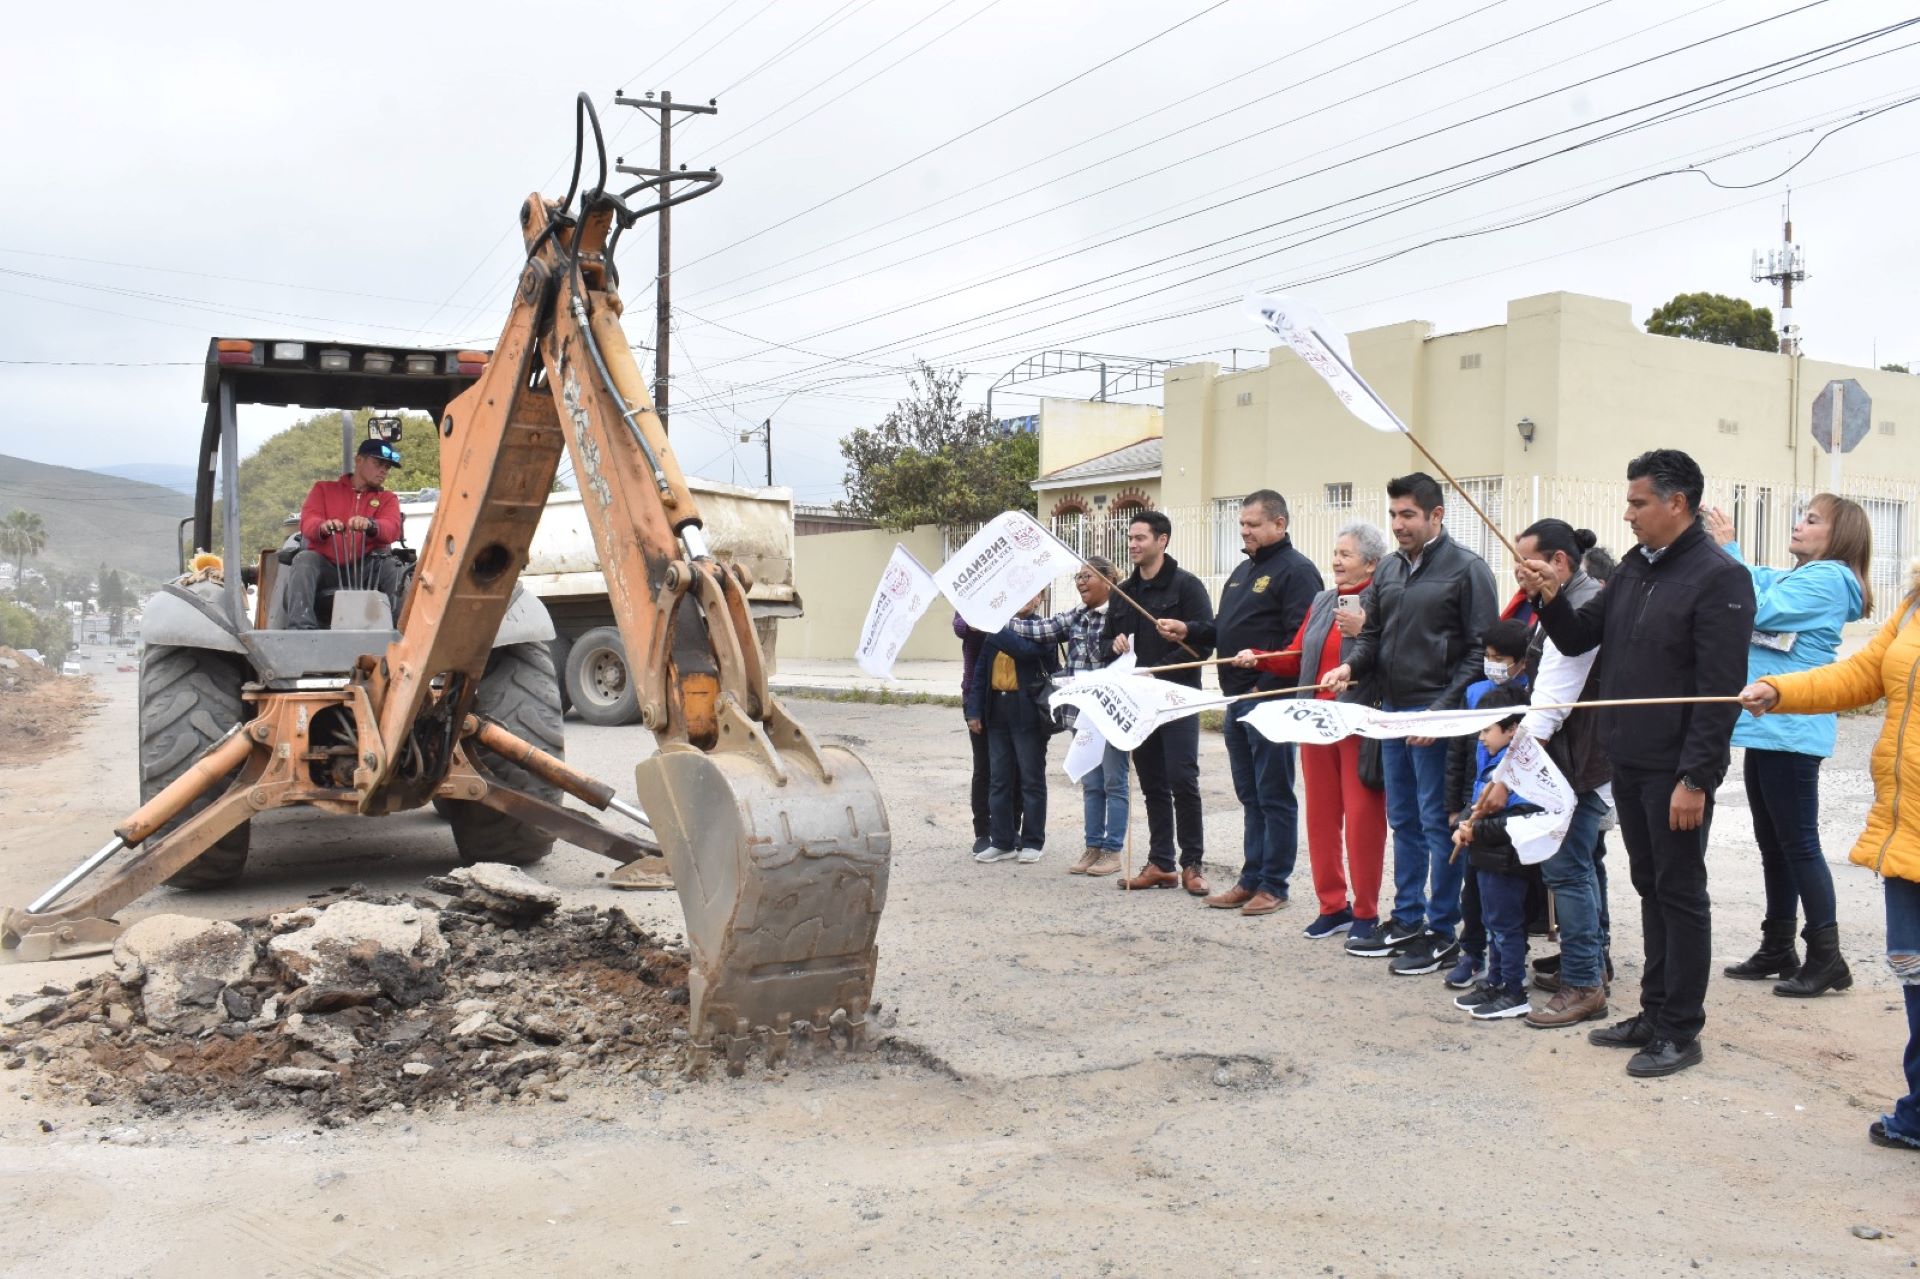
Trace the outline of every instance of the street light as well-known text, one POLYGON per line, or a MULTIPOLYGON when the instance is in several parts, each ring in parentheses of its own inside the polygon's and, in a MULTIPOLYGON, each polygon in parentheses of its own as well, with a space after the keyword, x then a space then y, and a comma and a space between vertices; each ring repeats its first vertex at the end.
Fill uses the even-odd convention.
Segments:
POLYGON ((1536 435, 1536 424, 1528 417, 1523 416, 1516 424, 1516 428, 1523 442, 1523 452, 1528 450, 1536 435))
POLYGON ((738 437, 740 443, 750 443, 756 438, 762 439, 765 446, 765 484, 771 488, 773 481, 773 465, 771 449, 771 418, 769 417, 759 427, 740 431, 738 437))

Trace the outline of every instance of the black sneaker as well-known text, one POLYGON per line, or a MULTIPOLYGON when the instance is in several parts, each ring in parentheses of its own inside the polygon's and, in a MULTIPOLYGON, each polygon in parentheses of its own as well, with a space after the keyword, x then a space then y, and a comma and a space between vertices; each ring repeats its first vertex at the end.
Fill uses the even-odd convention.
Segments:
MULTIPOLYGON (((1378 958, 1400 955, 1411 942, 1407 929, 1388 922, 1362 921, 1356 920, 1351 927, 1344 949, 1348 956, 1378 958)), ((1419 934, 1416 930, 1413 935, 1416 939, 1419 934)))
POLYGON ((1483 979, 1473 981, 1471 987, 1453 1000, 1454 1006, 1464 1011, 1471 1011, 1481 1004, 1495 997, 1498 992, 1483 979))
POLYGON ((1473 1019, 1486 1021, 1524 1017, 1530 1010, 1530 1002, 1524 992, 1516 988, 1499 988, 1491 991, 1490 997, 1470 1010, 1473 1019))
POLYGON ((1638 1050, 1652 1044, 1654 1039, 1653 1028, 1644 1021, 1640 1015, 1637 1014, 1625 1020, 1606 1027, 1594 1029, 1588 1035, 1589 1042, 1597 1046, 1638 1050))
POLYGON ((1390 971, 1395 975, 1413 976, 1434 973, 1452 964, 1458 957, 1460 948, 1457 943, 1436 933, 1425 933, 1422 937, 1409 943, 1403 953, 1390 964, 1390 971))

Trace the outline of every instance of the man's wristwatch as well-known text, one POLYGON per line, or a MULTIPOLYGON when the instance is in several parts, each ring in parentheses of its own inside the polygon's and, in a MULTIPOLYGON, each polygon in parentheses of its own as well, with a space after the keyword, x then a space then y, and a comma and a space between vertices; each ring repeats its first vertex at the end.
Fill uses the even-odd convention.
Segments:
POLYGON ((1688 791, 1696 793, 1703 793, 1705 788, 1697 783, 1689 776, 1685 775, 1681 775, 1678 780, 1688 791))

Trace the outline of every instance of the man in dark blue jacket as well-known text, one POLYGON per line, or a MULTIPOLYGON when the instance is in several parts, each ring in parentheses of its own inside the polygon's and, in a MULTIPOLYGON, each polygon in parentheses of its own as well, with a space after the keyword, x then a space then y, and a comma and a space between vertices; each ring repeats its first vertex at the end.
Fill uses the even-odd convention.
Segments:
MULTIPOLYGON (((1499 610, 1491 571, 1481 558, 1446 535, 1441 486, 1429 475, 1416 471, 1388 483, 1389 513, 1398 551, 1381 562, 1360 602, 1367 619, 1348 663, 1327 672, 1321 682, 1336 688, 1369 677, 1383 707, 1391 711, 1458 708, 1468 685, 1483 676, 1483 636, 1499 610)), ((1361 957, 1394 957, 1390 969, 1399 976, 1437 972, 1456 961, 1463 869, 1455 859, 1446 801, 1447 742, 1412 738, 1381 743, 1389 823, 1394 835, 1395 898, 1391 920, 1372 937, 1350 939, 1346 952, 1361 957)))
MULTIPOLYGON (((1209 908, 1238 909, 1243 916, 1272 914, 1288 903, 1288 881, 1297 860, 1298 824, 1294 746, 1270 741, 1244 724, 1245 715, 1263 703, 1255 700, 1234 702, 1226 710, 1223 733, 1236 795, 1243 808, 1243 868, 1236 884, 1205 899, 1209 908)), ((1289 646, 1323 582, 1317 569, 1293 544, 1288 533, 1289 510, 1282 494, 1263 488, 1245 497, 1238 520, 1245 556, 1225 581, 1215 619, 1216 645, 1221 653, 1236 653, 1248 648, 1277 652, 1289 646)), ((1221 692, 1228 696, 1285 687, 1291 680, 1232 665, 1217 668, 1221 692)))

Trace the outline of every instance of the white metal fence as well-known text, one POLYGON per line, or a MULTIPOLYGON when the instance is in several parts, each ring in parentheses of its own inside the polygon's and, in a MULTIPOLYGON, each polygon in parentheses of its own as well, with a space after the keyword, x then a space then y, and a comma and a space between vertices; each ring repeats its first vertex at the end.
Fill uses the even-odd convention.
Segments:
MULTIPOLYGON (((1461 477, 1461 486, 1511 539, 1536 519, 1553 517, 1596 532, 1599 545, 1618 557, 1633 545, 1623 520, 1625 481, 1510 474, 1461 477)), ((1920 502, 1920 481, 1844 480, 1844 495, 1862 504, 1873 525, 1873 554, 1870 572, 1878 621, 1906 595, 1909 563, 1915 555, 1915 508, 1920 502)), ((1730 513, 1750 563, 1790 567, 1787 545, 1791 529, 1818 488, 1710 476, 1704 502, 1730 513)), ((1203 578, 1214 596, 1241 556, 1238 523, 1241 501, 1235 496, 1206 504, 1162 508, 1174 526, 1169 551, 1183 567, 1203 578)), ((1385 490, 1355 495, 1343 484, 1317 500, 1291 501, 1290 531, 1297 546, 1324 569, 1339 528, 1362 519, 1387 529, 1385 490)), ((1079 554, 1103 554, 1126 572, 1127 510, 1114 515, 1067 514, 1049 520, 1052 532, 1079 554)), ((1452 490, 1447 491, 1448 533, 1488 561, 1503 592, 1512 585, 1511 556, 1452 490)), ((977 526, 947 530, 948 553, 972 535, 977 526)), ((1055 584, 1053 601, 1072 600, 1071 580, 1064 577, 1055 584)))

